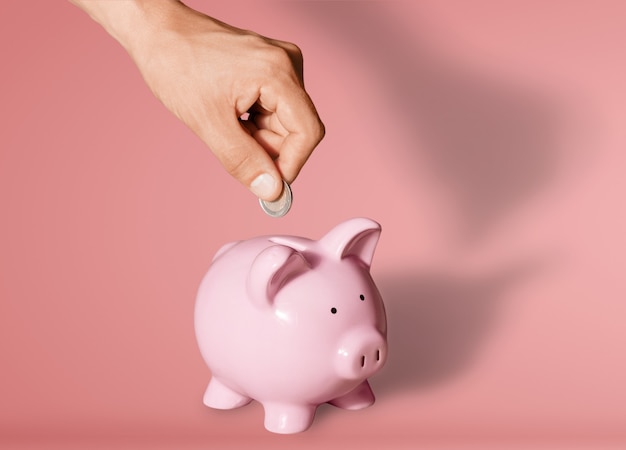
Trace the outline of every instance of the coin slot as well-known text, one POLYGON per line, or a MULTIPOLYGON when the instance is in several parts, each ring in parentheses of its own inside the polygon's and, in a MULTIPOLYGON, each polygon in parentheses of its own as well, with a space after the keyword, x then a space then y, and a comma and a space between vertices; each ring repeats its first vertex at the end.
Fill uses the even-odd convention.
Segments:
POLYGON ((376 361, 380 361, 380 350, 377 350, 376 355, 376 361))
POLYGON ((361 358, 361 367, 363 368, 365 365, 365 358, 364 354, 361 358))

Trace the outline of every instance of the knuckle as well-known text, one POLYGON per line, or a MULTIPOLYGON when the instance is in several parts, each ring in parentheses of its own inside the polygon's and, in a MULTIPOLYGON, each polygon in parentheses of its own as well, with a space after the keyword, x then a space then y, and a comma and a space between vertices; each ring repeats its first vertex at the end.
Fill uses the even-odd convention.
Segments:
POLYGON ((279 46, 272 46, 268 48, 266 54, 267 61, 272 65, 279 67, 284 67, 291 66, 291 59, 287 50, 279 46))
POLYGON ((309 138, 315 147, 324 137, 326 133, 326 129, 324 124, 315 112, 309 121, 306 130, 306 134, 309 138))
POLYGON ((281 45, 289 55, 293 58, 302 59, 303 55, 302 51, 296 44, 289 42, 282 42, 281 45))
POLYGON ((244 182, 250 169, 252 157, 248 154, 241 154, 240 152, 232 151, 227 153, 228 157, 222 160, 222 164, 228 173, 236 179, 244 182))
POLYGON ((317 138, 317 143, 319 143, 324 137, 326 133, 326 129, 324 123, 320 120, 318 118, 316 130, 315 128, 314 133, 314 134, 317 138))

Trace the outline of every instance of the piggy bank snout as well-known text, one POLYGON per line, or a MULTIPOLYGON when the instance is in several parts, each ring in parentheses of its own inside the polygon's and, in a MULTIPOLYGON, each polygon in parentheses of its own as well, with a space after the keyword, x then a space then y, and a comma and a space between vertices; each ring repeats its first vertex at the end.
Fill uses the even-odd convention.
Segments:
POLYGON ((379 370, 385 363, 387 356, 387 347, 386 340, 375 328, 360 328, 349 331, 345 334, 339 345, 335 362, 338 375, 346 379, 364 379, 370 376, 379 370))

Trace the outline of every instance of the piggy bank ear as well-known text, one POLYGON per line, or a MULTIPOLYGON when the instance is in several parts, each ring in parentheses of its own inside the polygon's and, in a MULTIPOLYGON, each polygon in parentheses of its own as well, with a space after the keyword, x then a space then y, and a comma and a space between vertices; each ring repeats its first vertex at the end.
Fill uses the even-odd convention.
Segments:
POLYGON ((236 242, 231 242, 224 245, 217 251, 212 260, 213 261, 217 260, 220 256, 226 253, 240 241, 234 241, 236 242))
POLYGON ((338 225, 319 240, 322 245, 339 259, 341 259, 351 256, 355 257, 362 261, 367 267, 371 266, 372 261, 375 249, 381 233, 381 226, 376 222, 370 219, 364 218, 356 218, 344 222, 338 225))
POLYGON ((274 245, 263 250, 254 260, 250 269, 247 280, 247 289, 249 297, 254 304, 261 307, 271 306, 276 295, 281 288, 290 280, 308 270, 309 266, 303 255, 294 249, 283 245, 274 245))

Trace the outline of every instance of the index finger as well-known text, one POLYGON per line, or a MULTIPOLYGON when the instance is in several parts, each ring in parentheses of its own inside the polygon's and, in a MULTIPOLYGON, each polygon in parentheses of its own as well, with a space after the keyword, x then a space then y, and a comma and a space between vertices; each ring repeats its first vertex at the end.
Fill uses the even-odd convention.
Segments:
POLYGON ((275 162, 284 179, 289 183, 293 182, 315 148, 325 135, 325 128, 319 116, 313 103, 308 95, 301 87, 292 84, 290 89, 281 89, 275 99, 275 104, 264 105, 263 92, 259 100, 264 107, 275 112, 277 119, 288 133, 284 139, 279 150, 279 155, 275 162))

